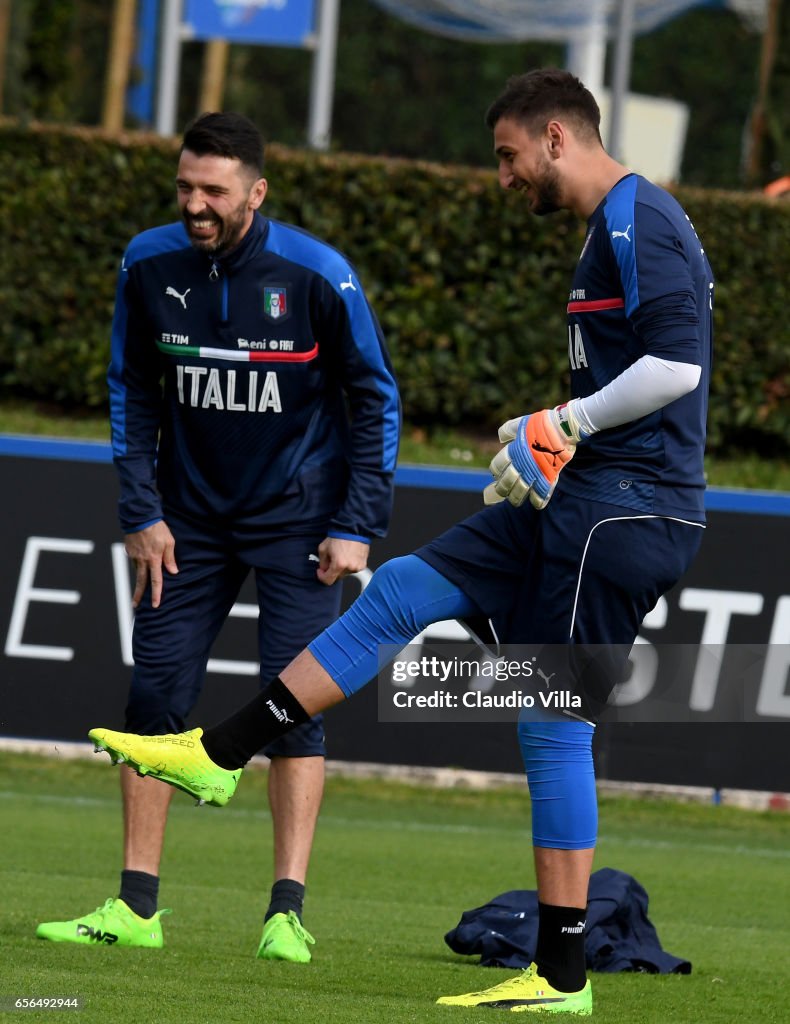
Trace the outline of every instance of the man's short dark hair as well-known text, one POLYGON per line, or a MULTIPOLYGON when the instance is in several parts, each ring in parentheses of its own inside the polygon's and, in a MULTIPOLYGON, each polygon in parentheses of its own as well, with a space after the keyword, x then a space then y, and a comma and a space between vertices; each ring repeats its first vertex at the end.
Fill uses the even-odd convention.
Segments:
POLYGON ((264 143, 260 132, 255 124, 246 116, 231 112, 212 112, 202 114, 189 124, 185 131, 182 144, 182 150, 186 149, 199 156, 215 155, 238 160, 255 173, 256 178, 260 176, 264 165, 264 143))
POLYGON ((509 78, 503 92, 491 105, 485 115, 485 123, 491 130, 503 116, 521 124, 533 135, 541 132, 552 118, 567 119, 581 138, 601 143, 600 128, 600 110, 594 98, 578 78, 567 71, 554 68, 542 68, 509 78))

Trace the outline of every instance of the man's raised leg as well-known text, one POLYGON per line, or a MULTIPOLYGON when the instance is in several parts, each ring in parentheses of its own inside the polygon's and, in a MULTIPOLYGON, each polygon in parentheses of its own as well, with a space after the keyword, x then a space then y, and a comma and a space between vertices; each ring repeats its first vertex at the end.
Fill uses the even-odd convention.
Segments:
POLYGON ((317 714, 356 692, 377 674, 379 667, 379 645, 405 646, 428 625, 436 621, 479 613, 479 609, 460 589, 416 555, 392 560, 377 570, 365 591, 350 609, 301 652, 279 676, 241 710, 214 728, 161 737, 140 736, 93 728, 89 734, 98 748, 144 772, 182 789, 204 801, 222 807, 232 796, 244 765, 259 750, 317 714))

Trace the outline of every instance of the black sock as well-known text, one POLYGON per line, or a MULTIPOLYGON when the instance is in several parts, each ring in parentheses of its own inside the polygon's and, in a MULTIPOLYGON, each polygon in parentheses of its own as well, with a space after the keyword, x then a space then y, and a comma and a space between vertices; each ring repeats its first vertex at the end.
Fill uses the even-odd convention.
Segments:
POLYGON ((159 884, 159 877, 145 872, 132 870, 121 870, 121 887, 119 896, 135 914, 146 919, 150 918, 156 913, 157 907, 159 884))
POLYGON ((244 767, 251 757, 274 740, 311 719, 301 705, 277 676, 260 694, 234 714, 218 725, 204 731, 202 742, 208 756, 218 765, 228 770, 244 767))
POLYGON ((580 991, 586 985, 586 970, 584 932, 586 909, 548 905, 539 902, 539 927, 535 961, 540 975, 559 991, 568 993, 580 991))
POLYGON ((271 891, 270 905, 263 920, 268 921, 274 914, 281 913, 287 914, 290 910, 294 911, 301 921, 302 912, 305 894, 305 886, 293 879, 280 879, 273 884, 271 891))

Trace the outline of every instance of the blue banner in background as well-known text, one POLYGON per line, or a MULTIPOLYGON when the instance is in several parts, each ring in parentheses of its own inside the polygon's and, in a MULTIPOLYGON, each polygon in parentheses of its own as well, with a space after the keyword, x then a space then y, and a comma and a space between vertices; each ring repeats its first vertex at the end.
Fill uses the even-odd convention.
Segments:
POLYGON ((195 39, 222 39, 234 42, 288 46, 303 46, 314 30, 314 0, 200 0, 185 0, 184 21, 195 39))
POLYGON ((140 0, 137 13, 136 42, 132 81, 127 92, 127 111, 142 125, 152 125, 154 120, 157 49, 159 41, 160 0, 140 0))

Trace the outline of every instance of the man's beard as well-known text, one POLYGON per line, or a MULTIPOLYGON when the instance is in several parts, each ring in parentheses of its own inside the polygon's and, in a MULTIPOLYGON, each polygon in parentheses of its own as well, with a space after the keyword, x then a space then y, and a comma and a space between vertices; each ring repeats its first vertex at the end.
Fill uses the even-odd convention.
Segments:
POLYGON ((537 216, 544 216, 559 211, 561 206, 559 179, 557 174, 547 160, 544 165, 544 172, 540 181, 532 181, 531 186, 535 197, 531 212, 537 216))
POLYGON ((221 255, 236 246, 242 240, 246 210, 246 203, 242 203, 227 218, 220 218, 216 214, 210 213, 195 216, 183 211, 183 217, 192 246, 197 249, 210 255, 221 255), (191 229, 192 222, 211 221, 215 226, 215 231, 211 236, 206 238, 194 235, 191 229))

